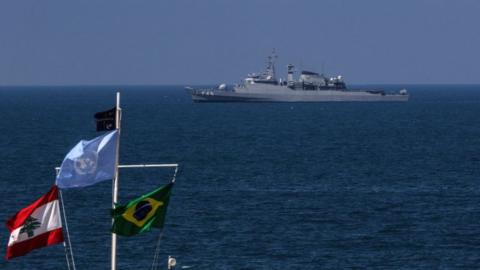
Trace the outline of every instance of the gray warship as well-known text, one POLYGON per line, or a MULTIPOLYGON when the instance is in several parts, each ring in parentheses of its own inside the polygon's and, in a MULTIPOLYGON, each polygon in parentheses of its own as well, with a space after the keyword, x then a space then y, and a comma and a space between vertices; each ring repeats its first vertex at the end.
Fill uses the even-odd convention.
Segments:
POLYGON ((235 85, 232 89, 225 84, 221 84, 218 88, 204 89, 195 89, 190 87, 186 87, 194 102, 343 102, 403 102, 408 101, 409 95, 406 89, 402 89, 394 93, 389 93, 380 89, 349 89, 341 76, 329 77, 325 75, 310 71, 303 70, 297 80, 294 80, 294 65, 290 64, 287 67, 287 79, 277 79, 276 74, 275 65, 276 55, 272 54, 267 60, 266 70, 258 74, 253 73, 247 75, 242 84, 235 85))

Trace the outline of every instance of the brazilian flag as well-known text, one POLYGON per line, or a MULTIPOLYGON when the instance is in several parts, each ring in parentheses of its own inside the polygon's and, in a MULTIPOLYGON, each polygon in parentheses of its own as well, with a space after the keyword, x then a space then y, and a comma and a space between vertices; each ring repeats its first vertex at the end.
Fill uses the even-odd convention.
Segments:
POLYGON ((140 197, 131 201, 125 205, 117 205, 113 211, 114 223, 111 231, 119 235, 128 236, 132 236, 142 232, 149 231, 151 227, 162 228, 164 223, 165 217, 173 183, 168 184, 140 197))

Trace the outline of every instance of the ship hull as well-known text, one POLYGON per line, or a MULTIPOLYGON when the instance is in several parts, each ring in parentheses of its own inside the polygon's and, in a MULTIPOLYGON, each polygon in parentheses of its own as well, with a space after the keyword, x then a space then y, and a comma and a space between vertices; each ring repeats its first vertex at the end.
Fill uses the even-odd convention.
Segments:
POLYGON ((193 90, 191 93, 193 102, 383 102, 404 102, 409 100, 409 94, 388 94, 357 90, 356 91, 350 90, 294 90, 284 87, 281 89, 274 89, 259 89, 237 88, 233 91, 209 90, 193 90))

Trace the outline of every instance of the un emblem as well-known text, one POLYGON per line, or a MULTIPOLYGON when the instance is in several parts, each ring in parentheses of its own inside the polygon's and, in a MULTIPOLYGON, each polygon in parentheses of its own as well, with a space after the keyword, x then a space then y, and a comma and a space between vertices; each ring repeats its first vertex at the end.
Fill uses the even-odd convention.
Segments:
POLYGON ((74 168, 76 173, 80 175, 91 174, 95 172, 97 168, 98 153, 91 151, 86 151, 79 157, 74 160, 74 168))

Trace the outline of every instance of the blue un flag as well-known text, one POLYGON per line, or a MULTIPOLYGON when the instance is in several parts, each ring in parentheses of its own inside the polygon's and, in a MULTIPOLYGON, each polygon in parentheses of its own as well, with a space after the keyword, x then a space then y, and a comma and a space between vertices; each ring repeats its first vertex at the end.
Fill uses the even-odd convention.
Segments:
POLYGON ((88 141, 82 140, 73 148, 69 152, 64 159, 61 166, 60 171, 57 177, 57 185, 61 188, 72 188, 89 186, 102 181, 113 179, 115 169, 116 145, 118 138, 118 131, 116 130, 88 141))

